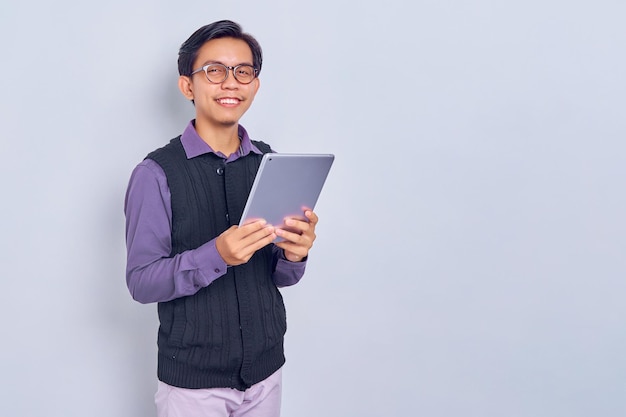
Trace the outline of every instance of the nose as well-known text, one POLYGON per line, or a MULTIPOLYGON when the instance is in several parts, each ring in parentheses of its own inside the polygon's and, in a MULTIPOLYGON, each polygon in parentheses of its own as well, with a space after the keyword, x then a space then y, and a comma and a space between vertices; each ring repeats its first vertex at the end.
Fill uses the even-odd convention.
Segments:
POLYGON ((226 79, 222 82, 222 87, 225 88, 234 88, 238 87, 238 82, 235 78, 234 73, 234 69, 230 68, 227 68, 227 75, 226 79))

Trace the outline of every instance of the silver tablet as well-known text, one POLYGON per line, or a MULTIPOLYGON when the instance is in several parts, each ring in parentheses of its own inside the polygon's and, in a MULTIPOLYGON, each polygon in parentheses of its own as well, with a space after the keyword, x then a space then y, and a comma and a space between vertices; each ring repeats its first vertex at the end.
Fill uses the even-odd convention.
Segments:
POLYGON ((295 154, 269 153, 264 155, 254 181, 239 224, 241 226, 249 219, 262 219, 275 226, 283 225, 285 217, 294 217, 306 220, 304 216, 304 210, 309 209, 313 210, 334 160, 334 154, 295 154))

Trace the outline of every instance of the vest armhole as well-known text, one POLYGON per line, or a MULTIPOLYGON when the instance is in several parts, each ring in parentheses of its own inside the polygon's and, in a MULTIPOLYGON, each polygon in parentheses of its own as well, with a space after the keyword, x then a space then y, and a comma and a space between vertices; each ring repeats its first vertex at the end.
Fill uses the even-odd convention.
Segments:
POLYGON ((266 143, 265 142, 252 140, 252 143, 264 154, 273 152, 270 146, 266 143))

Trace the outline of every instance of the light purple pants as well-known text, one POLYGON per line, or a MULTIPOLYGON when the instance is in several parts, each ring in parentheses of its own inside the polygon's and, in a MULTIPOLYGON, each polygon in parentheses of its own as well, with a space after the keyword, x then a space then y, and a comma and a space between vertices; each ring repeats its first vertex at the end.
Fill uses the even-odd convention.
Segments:
POLYGON ((159 381, 155 399, 158 417, 280 417, 282 382, 282 369, 278 369, 274 374, 243 392, 229 388, 193 389, 187 389, 174 387, 159 381))

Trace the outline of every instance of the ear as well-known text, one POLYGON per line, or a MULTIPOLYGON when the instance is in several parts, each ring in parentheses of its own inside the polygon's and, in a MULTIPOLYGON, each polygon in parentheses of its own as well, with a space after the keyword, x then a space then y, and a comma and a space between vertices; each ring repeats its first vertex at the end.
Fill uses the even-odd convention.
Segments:
POLYGON ((179 89, 181 92, 187 99, 192 100, 194 99, 193 88, 192 81, 191 83, 191 78, 187 76, 181 75, 178 81, 178 85, 179 89))
POLYGON ((258 90, 260 87, 260 80, 257 76, 253 82, 255 83, 253 93, 253 97, 255 96, 258 91, 258 90))

